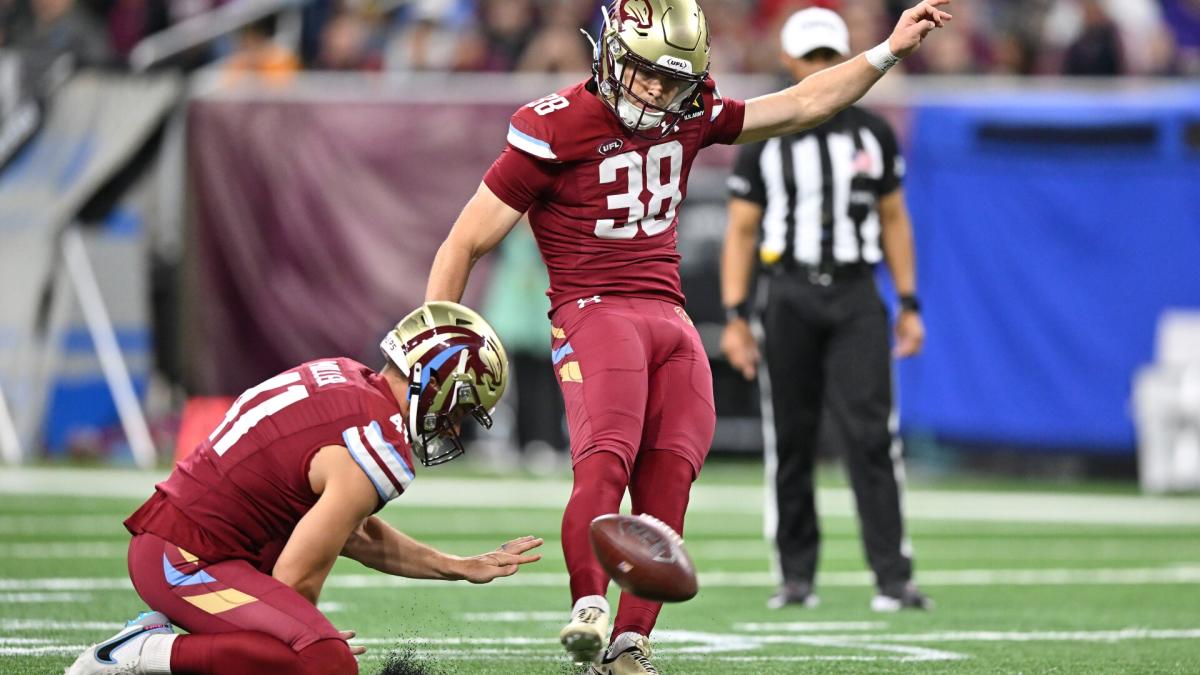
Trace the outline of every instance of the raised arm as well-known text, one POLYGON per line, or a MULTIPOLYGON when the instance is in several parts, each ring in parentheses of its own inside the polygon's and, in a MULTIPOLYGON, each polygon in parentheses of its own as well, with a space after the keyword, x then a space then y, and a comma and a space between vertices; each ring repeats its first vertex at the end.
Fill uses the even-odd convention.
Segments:
POLYGON ((474 196, 468 201, 436 255, 428 278, 426 294, 426 301, 439 300, 460 301, 468 280, 470 272, 477 260, 497 246, 520 219, 522 214, 509 206, 492 192, 482 181, 474 196))
POLYGON ((904 12, 890 37, 878 46, 843 63, 810 76, 792 87, 747 101, 743 129, 735 143, 745 143, 793 133, 816 126, 859 99, 899 60, 916 51, 925 37, 935 28, 943 26, 952 16, 939 8, 952 0, 924 0, 917 5, 904 12))

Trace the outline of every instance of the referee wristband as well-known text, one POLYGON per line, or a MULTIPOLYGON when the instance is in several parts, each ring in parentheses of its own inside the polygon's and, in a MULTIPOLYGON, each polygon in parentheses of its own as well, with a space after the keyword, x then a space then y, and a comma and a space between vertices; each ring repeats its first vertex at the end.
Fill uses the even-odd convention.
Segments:
POLYGON ((750 313, 750 305, 748 301, 744 301, 736 305, 725 307, 725 317, 727 323, 737 319, 748 320, 750 313))
POLYGON ((914 294, 903 294, 898 297, 899 306, 901 310, 916 313, 920 313, 921 309, 919 298, 914 294))
POLYGON ((870 64, 882 73, 885 73, 898 63, 901 59, 893 53, 886 40, 878 45, 867 51, 864 55, 870 64))

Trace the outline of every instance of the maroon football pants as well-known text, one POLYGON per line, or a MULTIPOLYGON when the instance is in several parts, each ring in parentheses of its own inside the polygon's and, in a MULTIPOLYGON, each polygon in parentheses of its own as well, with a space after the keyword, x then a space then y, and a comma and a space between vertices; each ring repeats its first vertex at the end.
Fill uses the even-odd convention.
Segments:
MULTIPOLYGON (((572 599, 605 594, 609 579, 592 554, 587 529, 593 517, 618 511, 626 488, 630 491, 634 513, 649 513, 682 533, 689 492, 709 450, 715 423, 711 371, 700 338, 683 308, 663 301, 602 295, 599 301, 589 298, 560 307, 553 315, 553 361, 566 404, 575 484, 563 518, 562 543, 571 582, 572 599)), ((614 624, 614 636, 627 629, 649 635, 662 605, 623 594, 614 624)))
POLYGON ((149 607, 166 615, 175 624, 191 633, 177 637, 172 648, 171 663, 172 673, 192 675, 255 675, 269 672, 308 675, 334 675, 358 673, 357 662, 335 628, 318 609, 290 587, 239 559, 208 563, 151 533, 137 534, 130 543, 128 561, 130 577, 137 592, 149 607))

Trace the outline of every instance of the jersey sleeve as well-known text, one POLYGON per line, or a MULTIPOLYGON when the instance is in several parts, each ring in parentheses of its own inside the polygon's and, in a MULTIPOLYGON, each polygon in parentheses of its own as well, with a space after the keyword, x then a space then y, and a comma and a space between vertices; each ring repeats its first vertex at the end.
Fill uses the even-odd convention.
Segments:
MULTIPOLYGON (((555 169, 562 161, 555 149, 555 130, 540 105, 556 105, 555 101, 567 99, 560 96, 551 96, 534 102, 519 109, 512 115, 506 139, 507 145, 485 175, 484 182, 492 192, 508 205, 523 214, 554 183, 555 169)), ((560 109, 554 106, 549 112, 560 109)))
POLYGON ((733 144, 742 131, 745 113, 745 101, 721 96, 714 81, 710 78, 705 83, 706 92, 702 95, 706 98, 707 122, 702 148, 715 144, 733 144))
POLYGON ((406 436, 398 430, 404 427, 397 414, 394 419, 380 420, 367 416, 356 420, 342 432, 343 441, 351 456, 371 481, 379 496, 381 505, 394 499, 404 492, 414 479, 412 455, 406 436))
POLYGON ((510 144, 501 153, 486 173, 482 180, 494 194, 506 204, 515 210, 523 213, 553 185, 556 175, 556 166, 534 158, 524 152, 517 150, 510 144))
POLYGON ((760 160, 765 144, 761 142, 743 146, 739 150, 733 169, 726 182, 730 197, 738 198, 750 201, 766 207, 766 189, 762 174, 760 160))
POLYGON ((561 162, 555 137, 555 128, 548 115, 563 108, 553 107, 556 101, 562 101, 562 106, 566 107, 569 103, 566 98, 559 95, 552 95, 522 107, 512 115, 506 139, 509 146, 538 159, 549 162, 561 162), (543 108, 543 104, 552 107, 543 108))
POLYGON ((882 154, 883 170, 879 186, 879 192, 880 196, 889 194, 902 187, 903 180, 905 175, 905 160, 901 152, 894 132, 886 120, 880 118, 876 118, 871 130, 876 134, 880 143, 882 154))

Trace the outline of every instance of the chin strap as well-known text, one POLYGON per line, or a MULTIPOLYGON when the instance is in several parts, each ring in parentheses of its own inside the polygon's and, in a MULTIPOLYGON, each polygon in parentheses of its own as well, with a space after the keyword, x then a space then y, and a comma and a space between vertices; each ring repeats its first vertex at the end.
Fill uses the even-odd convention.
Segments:
POLYGON ((417 424, 418 419, 417 411, 420 394, 420 383, 422 372, 422 367, 420 363, 415 363, 412 368, 412 377, 409 384, 408 413, 408 420, 410 443, 415 449, 419 444, 424 454, 424 443, 421 429, 417 424))
POLYGON ((591 45, 593 56, 593 64, 599 57, 598 52, 599 50, 599 46, 596 40, 584 29, 580 28, 579 30, 591 45))

